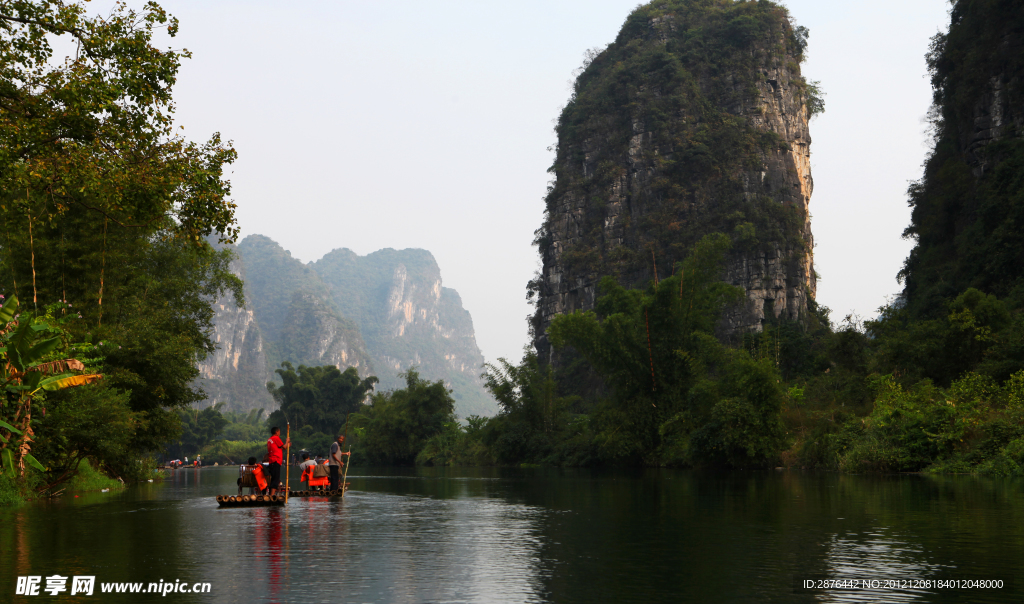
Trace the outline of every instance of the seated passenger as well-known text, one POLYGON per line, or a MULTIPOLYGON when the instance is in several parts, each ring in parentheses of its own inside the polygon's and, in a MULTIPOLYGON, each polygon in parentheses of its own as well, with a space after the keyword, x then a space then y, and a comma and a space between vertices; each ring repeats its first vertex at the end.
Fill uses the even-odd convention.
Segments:
POLYGON ((312 477, 313 467, 316 465, 314 461, 310 460, 309 453, 302 453, 302 457, 303 461, 299 464, 299 468, 301 469, 302 473, 300 478, 300 482, 308 482, 312 477))
POLYGON ((256 463, 255 457, 250 457, 247 464, 241 465, 239 469, 240 473, 237 483, 239 487, 239 494, 241 494, 242 488, 248 487, 250 489, 249 494, 253 494, 257 492, 261 494, 265 493, 267 486, 266 475, 262 466, 256 463))
POLYGON ((329 475, 326 464, 320 464, 310 461, 310 465, 305 467, 304 474, 308 481, 310 488, 316 490, 323 490, 328 486, 329 480, 329 475))

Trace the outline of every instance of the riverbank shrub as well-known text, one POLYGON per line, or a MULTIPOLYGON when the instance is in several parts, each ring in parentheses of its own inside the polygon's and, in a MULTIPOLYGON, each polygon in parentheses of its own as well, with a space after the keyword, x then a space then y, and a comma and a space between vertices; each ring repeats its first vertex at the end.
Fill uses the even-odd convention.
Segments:
POLYGON ((103 489, 117 489, 124 488, 125 483, 119 480, 107 476, 93 467, 93 464, 86 459, 78 466, 78 471, 73 479, 66 484, 65 491, 72 493, 94 491, 99 491, 103 489))
POLYGON ((735 467, 758 467, 775 462, 786 444, 786 432, 781 415, 784 398, 776 368, 770 362, 751 359, 745 351, 729 351, 722 376, 716 385, 718 401, 714 404, 707 417, 691 436, 690 453, 694 462, 735 467))
POLYGON ((718 234, 703 237, 675 274, 642 290, 624 288, 608 277, 602 281, 595 312, 579 312, 554 318, 548 333, 556 348, 573 347, 605 381, 611 393, 592 416, 594 433, 593 450, 604 462, 633 465, 720 465, 736 467, 764 466, 775 462, 786 443, 781 414, 784 400, 777 365, 753 358, 748 350, 727 348, 714 334, 723 309, 743 296, 739 289, 719 281, 725 255, 732 245, 728 237, 718 234))
POLYGON ((858 472, 893 472, 974 473, 997 476, 1020 475, 1024 445, 1024 407, 1018 403, 1024 393, 1024 371, 1019 371, 1001 384, 985 374, 968 373, 944 389, 925 378, 906 388, 892 375, 874 377, 875 396, 872 411, 864 416, 847 413, 819 416, 816 425, 802 441, 795 459, 803 466, 858 472))
MULTIPOLYGON (((422 379, 413 367, 401 375, 406 380, 406 388, 387 391, 373 394, 369 405, 365 405, 350 418, 362 455, 370 464, 391 465, 413 465, 421 452, 431 440, 446 432, 451 436, 453 431, 452 424, 456 422, 453 399, 450 391, 441 380, 431 382, 422 379)), ((434 440, 434 446, 440 457, 446 455, 447 443, 444 436, 434 440)))
POLYGON ((536 353, 525 349, 522 361, 516 365, 501 357, 495 364, 485 364, 483 377, 486 387, 498 404, 500 413, 478 429, 479 442, 496 462, 505 465, 518 465, 524 463, 549 463, 558 459, 554 449, 566 438, 565 432, 571 417, 570 410, 580 397, 561 395, 553 368, 541 366, 536 353))
POLYGON ((0 507, 17 505, 24 501, 22 494, 19 489, 16 481, 11 477, 5 474, 0 474, 0 507))

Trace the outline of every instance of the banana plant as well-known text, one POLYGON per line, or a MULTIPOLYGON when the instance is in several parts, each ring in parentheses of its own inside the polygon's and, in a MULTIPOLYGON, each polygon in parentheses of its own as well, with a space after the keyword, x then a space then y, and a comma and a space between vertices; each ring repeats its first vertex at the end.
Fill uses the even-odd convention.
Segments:
POLYGON ((41 392, 54 391, 96 382, 102 378, 102 374, 81 374, 86 365, 76 359, 45 360, 63 345, 59 330, 44 322, 35 322, 26 318, 19 321, 17 296, 10 296, 0 308, 0 385, 4 395, 0 401, 0 471, 24 476, 26 463, 43 472, 46 468, 30 453, 34 432, 31 425, 32 402, 41 392))

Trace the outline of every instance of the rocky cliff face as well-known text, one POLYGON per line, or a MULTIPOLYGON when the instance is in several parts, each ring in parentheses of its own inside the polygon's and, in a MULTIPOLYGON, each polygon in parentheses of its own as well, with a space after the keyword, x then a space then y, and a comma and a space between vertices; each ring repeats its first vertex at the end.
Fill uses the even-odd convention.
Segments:
POLYGON ((246 289, 247 304, 252 308, 265 336, 268 360, 272 368, 278 368, 282 361, 308 365, 334 364, 343 370, 350 366, 356 367, 363 376, 373 373, 373 366, 358 326, 352 321, 342 315, 328 288, 311 268, 298 260, 272 240, 262 235, 253 235, 244 239, 238 246, 238 252, 247 270, 246 289))
POLYGON ((464 417, 470 414, 492 415, 496 409, 493 401, 485 392, 479 376, 484 359, 476 344, 471 315, 462 307, 461 299, 455 290, 443 287, 439 267, 431 254, 424 250, 383 250, 361 257, 346 248, 330 252, 312 266, 328 286, 342 313, 357 322, 375 361, 383 388, 399 387, 403 384, 396 374, 414 365, 427 379, 443 379, 452 386, 458 413, 464 417))
POLYGON ((723 278, 747 291, 746 303, 729 311, 722 324, 723 334, 760 330, 765 317, 799 318, 815 294, 809 203, 813 187, 809 162, 808 101, 814 91, 799 73, 805 34, 792 31, 785 9, 767 2, 663 0, 639 8, 630 15, 614 43, 589 59, 557 124, 558 146, 544 224, 537 237, 543 263, 542 274, 530 286, 538 301, 533 325, 539 352, 546 353, 545 330, 555 315, 594 308, 597 282, 607 274, 633 287, 671 273, 701 236, 715 231, 731 234, 736 244, 723 278))
POLYGON ((229 408, 245 410, 258 406, 270 409, 274 405, 265 387, 282 361, 308 365, 334 365, 342 369, 356 366, 361 376, 377 375, 382 389, 404 387, 397 375, 415 365, 425 379, 442 379, 452 387, 458 414, 463 417, 473 414, 492 415, 497 407, 484 389, 479 376, 484 359, 475 342, 472 320, 456 291, 442 286, 440 270, 431 254, 424 250, 384 250, 362 257, 346 249, 336 250, 315 263, 303 264, 267 237, 253 234, 238 245, 237 274, 244 279, 247 309, 238 309, 227 300, 218 301, 215 321, 218 350, 201 365, 202 381, 211 402, 227 401, 229 408))
MULTIPOLYGON (((231 410, 246 412, 255 408, 272 409, 275 405, 265 386, 272 376, 267 360, 262 336, 252 308, 237 308, 232 296, 225 296, 215 302, 215 329, 214 338, 218 349, 200 364, 200 384, 208 396, 206 404, 225 402, 231 410)), ((238 257, 230 265, 234 274, 245 280, 244 266, 238 257)), ((251 293, 247 289, 246 298, 251 293)))
POLYGON ((342 370, 348 367, 356 367, 363 376, 373 373, 373 366, 358 328, 352 321, 340 317, 329 300, 309 292, 295 291, 279 337, 279 355, 282 360, 290 361, 297 365, 333 365, 342 370))

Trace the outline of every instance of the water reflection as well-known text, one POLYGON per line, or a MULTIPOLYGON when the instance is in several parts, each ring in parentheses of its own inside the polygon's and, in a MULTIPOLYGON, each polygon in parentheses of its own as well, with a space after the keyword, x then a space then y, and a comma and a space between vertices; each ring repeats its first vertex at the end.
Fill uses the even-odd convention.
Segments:
MULTIPOLYGON (((205 499, 186 499, 178 509, 183 541, 191 543, 196 568, 226 601, 306 602, 339 599, 356 602, 492 601, 497 602, 538 601, 543 582, 537 564, 540 537, 537 526, 543 510, 497 499, 464 497, 444 498, 362 491, 351 493, 344 501, 313 497, 291 500, 286 508, 219 509, 205 499)), ((209 490, 205 484, 198 488, 191 477, 168 481, 169 488, 209 490)), ((439 488, 465 493, 463 485, 439 488)), ((214 472, 201 479, 210 482, 214 472)), ((382 476, 378 483, 390 480, 382 476)))
POLYGON ((354 489, 344 501, 313 497, 292 500, 285 508, 218 509, 213 495, 237 492, 235 467, 175 471, 163 484, 148 484, 119 493, 95 494, 0 511, 0 602, 13 592, 17 575, 97 575, 97 582, 211 582, 212 595, 171 594, 173 602, 650 602, 1019 601, 1020 587, 1011 582, 1000 592, 911 591, 843 592, 794 589, 795 577, 925 578, 952 573, 979 578, 1012 579, 1024 558, 1024 501, 1018 483, 994 484, 974 480, 765 473, 452 469, 379 470, 351 477, 354 489))
POLYGON ((905 588, 902 582, 909 579, 931 579, 946 575, 943 566, 928 562, 922 546, 892 537, 887 530, 879 530, 860 535, 839 536, 835 535, 829 540, 827 577, 839 579, 845 578, 883 581, 881 585, 867 589, 839 590, 823 590, 822 602, 908 602, 925 600, 933 596, 935 590, 905 588), (897 581, 898 588, 887 588, 884 580, 897 581))

